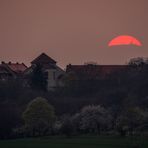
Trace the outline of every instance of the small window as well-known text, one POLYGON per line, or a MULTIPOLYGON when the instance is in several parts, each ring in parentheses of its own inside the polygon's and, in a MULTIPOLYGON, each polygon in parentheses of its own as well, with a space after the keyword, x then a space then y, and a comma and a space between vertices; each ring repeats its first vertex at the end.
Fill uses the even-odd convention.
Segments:
POLYGON ((54 81, 56 78, 56 74, 57 73, 53 72, 53 77, 54 81))
POLYGON ((45 72, 44 75, 45 79, 48 79, 48 72, 45 72))

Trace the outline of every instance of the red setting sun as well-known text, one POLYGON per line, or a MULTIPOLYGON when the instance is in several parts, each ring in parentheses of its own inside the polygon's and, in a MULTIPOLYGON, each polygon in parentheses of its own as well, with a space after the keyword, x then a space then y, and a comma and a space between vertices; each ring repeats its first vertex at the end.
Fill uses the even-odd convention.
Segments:
POLYGON ((112 46, 123 45, 131 45, 142 46, 141 42, 137 39, 135 37, 126 35, 122 35, 120 36, 119 36, 113 39, 109 42, 108 46, 112 46))

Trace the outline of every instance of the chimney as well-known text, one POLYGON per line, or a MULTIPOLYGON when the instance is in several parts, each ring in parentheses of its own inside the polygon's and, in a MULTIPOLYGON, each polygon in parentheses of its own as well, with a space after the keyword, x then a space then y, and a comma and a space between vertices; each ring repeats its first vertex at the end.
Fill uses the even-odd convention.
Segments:
POLYGON ((71 64, 66 65, 69 67, 71 67, 71 64))
POLYGON ((72 65, 70 64, 69 63, 66 67, 66 70, 67 72, 71 69, 72 65))

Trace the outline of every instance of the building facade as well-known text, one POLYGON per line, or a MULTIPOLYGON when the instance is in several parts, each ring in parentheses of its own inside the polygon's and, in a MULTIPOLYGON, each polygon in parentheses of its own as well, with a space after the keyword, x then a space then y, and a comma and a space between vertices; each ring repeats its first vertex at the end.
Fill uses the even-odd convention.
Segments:
POLYGON ((62 78, 64 77, 65 73, 64 69, 63 71, 58 65, 57 67, 57 62, 50 57, 44 53, 43 53, 40 55, 31 62, 31 66, 25 70, 24 75, 27 76, 31 75, 31 72, 32 74, 34 68, 38 65, 40 65, 42 67, 42 71, 44 74, 47 81, 47 90, 54 90, 54 88, 58 87, 62 87, 63 85, 62 78))
POLYGON ((0 80, 5 81, 5 80, 14 79, 21 78, 23 77, 23 73, 28 67, 23 63, 15 63, 9 62, 7 63, 2 61, 0 65, 0 80))
POLYGON ((4 81, 5 80, 20 78, 23 79, 23 82, 25 86, 29 86, 29 82, 30 80, 29 78, 32 74, 35 68, 39 65, 41 66, 41 71, 42 71, 47 83, 47 87, 46 85, 47 90, 53 90, 58 87, 62 87, 64 86, 64 82, 67 78, 73 80, 95 80, 105 78, 111 74, 115 72, 119 72, 124 70, 128 68, 128 66, 126 65, 100 65, 94 64, 74 65, 70 65, 72 64, 67 65, 66 70, 67 71, 65 71, 58 66, 56 61, 44 53, 42 53, 31 62, 31 66, 29 67, 28 67, 23 63, 14 63, 10 62, 6 63, 5 62, 1 62, 0 67, 0 80, 4 81))
POLYGON ((96 80, 102 78, 100 79, 104 79, 106 78, 112 74, 117 72, 121 72, 126 70, 128 67, 128 65, 104 65, 90 64, 78 65, 74 65, 68 64, 70 65, 67 65, 66 69, 66 73, 72 75, 75 80, 84 80, 88 79, 92 80, 90 79, 96 80))

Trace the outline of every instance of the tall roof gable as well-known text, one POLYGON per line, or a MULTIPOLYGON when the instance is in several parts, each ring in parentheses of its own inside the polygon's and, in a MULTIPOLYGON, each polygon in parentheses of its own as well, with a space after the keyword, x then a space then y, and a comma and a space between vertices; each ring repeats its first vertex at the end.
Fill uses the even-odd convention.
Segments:
POLYGON ((40 55, 31 62, 31 64, 56 64, 56 61, 44 53, 43 53, 40 55))

